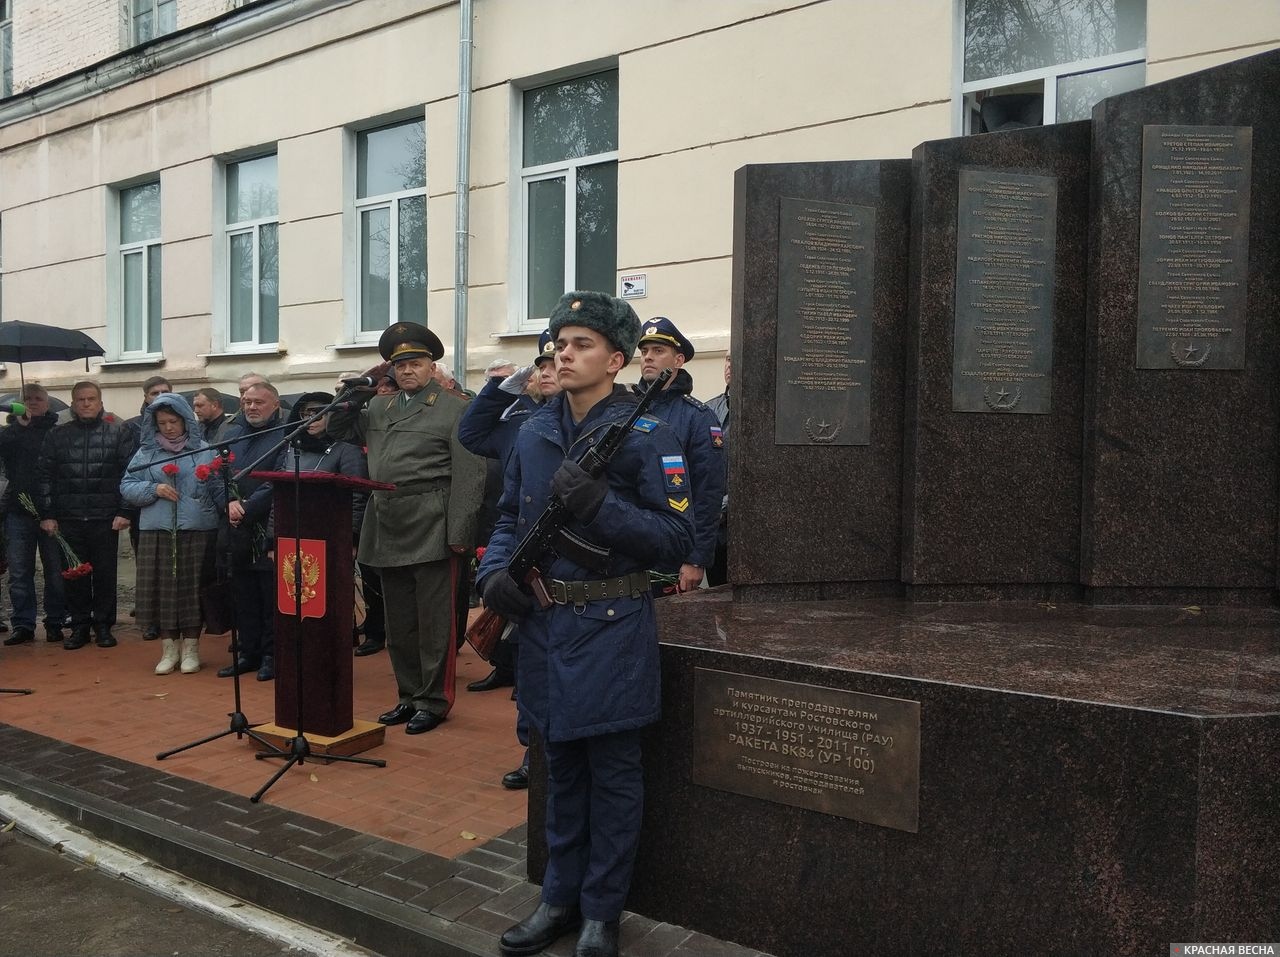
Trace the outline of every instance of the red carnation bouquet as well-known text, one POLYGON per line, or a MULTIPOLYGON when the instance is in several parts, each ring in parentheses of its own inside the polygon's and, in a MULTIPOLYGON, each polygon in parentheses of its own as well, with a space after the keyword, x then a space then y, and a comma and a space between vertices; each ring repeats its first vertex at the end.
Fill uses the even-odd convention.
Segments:
MULTIPOLYGON (((63 578, 67 580, 73 580, 92 575, 93 568, 90 563, 81 561, 65 538, 58 531, 53 534, 61 550, 66 567, 61 573, 63 578)), ((17 498, 23 509, 39 522, 41 517, 28 493, 20 493, 17 498)))
MULTIPOLYGON (((178 573, 178 503, 175 499, 172 503, 172 512, 170 532, 171 546, 171 569, 173 577, 176 578, 178 573)), ((176 462, 171 462, 161 466, 161 471, 169 478, 175 491, 177 491, 177 481, 180 469, 176 462)))

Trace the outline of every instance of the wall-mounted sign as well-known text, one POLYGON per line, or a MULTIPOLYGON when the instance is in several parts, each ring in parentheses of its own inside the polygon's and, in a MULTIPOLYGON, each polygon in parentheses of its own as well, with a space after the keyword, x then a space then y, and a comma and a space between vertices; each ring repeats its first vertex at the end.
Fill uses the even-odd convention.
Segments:
POLYGON ((647 274, 638 274, 622 275, 619 280, 620 298, 625 300, 645 298, 647 294, 647 274))

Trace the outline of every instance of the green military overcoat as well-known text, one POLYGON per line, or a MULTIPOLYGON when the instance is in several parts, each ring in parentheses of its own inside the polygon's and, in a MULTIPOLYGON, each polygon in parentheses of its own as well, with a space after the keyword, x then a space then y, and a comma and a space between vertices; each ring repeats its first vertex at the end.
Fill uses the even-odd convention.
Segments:
POLYGON ((443 560, 452 556, 450 546, 473 549, 485 478, 485 460, 466 450, 458 441, 458 424, 467 402, 433 381, 403 405, 398 394, 373 397, 360 412, 334 412, 330 421, 329 434, 360 442, 367 447, 370 479, 396 485, 395 491, 374 491, 368 502, 359 544, 358 560, 373 567, 398 567, 443 560))

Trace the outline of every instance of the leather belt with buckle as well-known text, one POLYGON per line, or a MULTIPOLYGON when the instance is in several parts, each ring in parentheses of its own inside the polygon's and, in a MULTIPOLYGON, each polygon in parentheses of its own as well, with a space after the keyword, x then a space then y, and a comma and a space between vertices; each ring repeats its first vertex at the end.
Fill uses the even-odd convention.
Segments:
POLYGON ((601 580, 587 581, 566 581, 551 579, 546 582, 553 601, 559 604, 584 605, 589 602, 610 600, 622 597, 638 597, 649 590, 650 582, 648 571, 641 571, 618 577, 601 580))

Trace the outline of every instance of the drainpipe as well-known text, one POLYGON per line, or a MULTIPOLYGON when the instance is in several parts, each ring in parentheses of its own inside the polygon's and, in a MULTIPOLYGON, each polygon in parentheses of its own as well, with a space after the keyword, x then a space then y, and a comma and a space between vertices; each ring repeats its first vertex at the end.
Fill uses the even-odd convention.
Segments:
POLYGON ((472 57, 472 0, 460 0, 459 68, 457 156, 455 259, 454 362, 456 376, 465 387, 468 367, 467 353, 469 252, 469 171, 471 117, 472 57))

